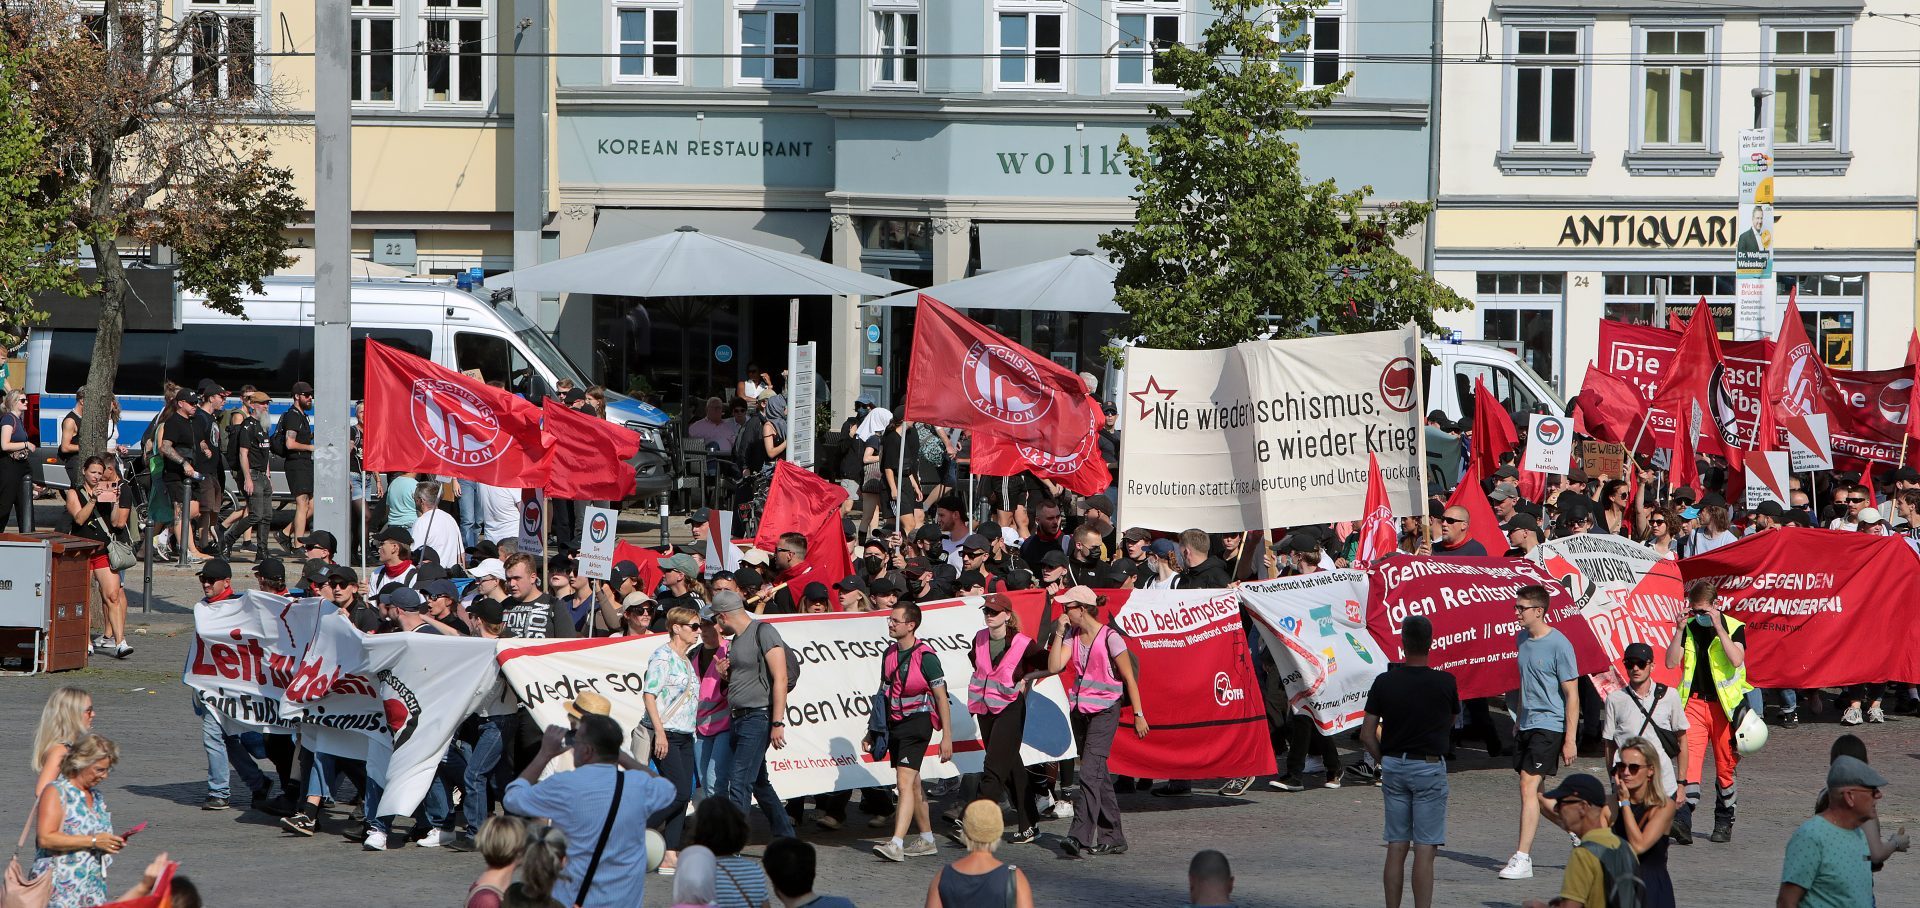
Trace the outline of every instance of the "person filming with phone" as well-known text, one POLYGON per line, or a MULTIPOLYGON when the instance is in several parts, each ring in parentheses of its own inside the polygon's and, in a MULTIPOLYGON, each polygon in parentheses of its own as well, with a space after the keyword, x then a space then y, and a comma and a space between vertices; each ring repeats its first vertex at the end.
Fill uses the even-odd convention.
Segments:
POLYGON ((1681 684, 1686 690, 1686 764, 1680 773, 1686 781, 1686 801, 1674 823, 1682 838, 1690 837, 1692 815, 1701 798, 1702 769, 1707 748, 1713 749, 1717 790, 1714 826, 1709 841, 1722 844, 1731 840, 1737 797, 1735 771, 1740 757, 1734 742, 1733 717, 1750 690, 1744 666, 1746 638, 1743 623, 1723 614, 1715 584, 1704 581, 1688 590, 1688 612, 1665 651, 1667 667, 1682 669, 1681 684))

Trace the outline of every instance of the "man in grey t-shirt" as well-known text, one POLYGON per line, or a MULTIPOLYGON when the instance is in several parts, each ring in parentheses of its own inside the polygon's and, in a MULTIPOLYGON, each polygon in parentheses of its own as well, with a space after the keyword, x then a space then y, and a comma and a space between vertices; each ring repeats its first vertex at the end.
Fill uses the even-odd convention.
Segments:
POLYGON ((1518 848, 1499 874, 1502 879, 1530 879, 1533 874, 1529 850, 1540 820, 1540 789, 1544 777, 1556 775, 1561 766, 1571 764, 1577 754, 1576 737, 1579 721, 1578 671, 1574 651, 1567 638, 1548 624, 1547 615, 1550 598, 1547 588, 1532 584, 1517 591, 1515 609, 1523 630, 1517 636, 1517 660, 1520 679, 1518 706, 1515 716, 1517 768, 1522 796, 1518 848))
POLYGON ((784 748, 788 668, 786 647, 776 628, 751 616, 738 592, 723 590, 715 593, 711 608, 721 632, 732 639, 722 670, 727 676, 734 746, 730 768, 725 775, 725 794, 744 813, 749 809, 749 797, 758 803, 775 837, 794 835, 793 823, 770 783, 765 761, 768 748, 784 748))

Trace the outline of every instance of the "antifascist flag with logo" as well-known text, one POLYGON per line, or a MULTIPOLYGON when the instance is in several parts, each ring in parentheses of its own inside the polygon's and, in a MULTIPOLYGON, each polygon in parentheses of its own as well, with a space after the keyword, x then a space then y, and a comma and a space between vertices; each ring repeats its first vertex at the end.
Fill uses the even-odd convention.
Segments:
MULTIPOLYGON (((1737 433, 1735 408, 1724 378, 1725 364, 1713 318, 1703 301, 1697 307, 1677 348, 1669 380, 1659 388, 1651 406, 1674 416, 1678 424, 1678 431, 1689 433, 1688 447, 1695 452, 1735 457, 1742 448, 1737 433)), ((1681 445, 1674 443, 1676 453, 1681 445)))
POLYGON ((1470 453, 1472 473, 1475 478, 1490 477, 1499 466, 1499 455, 1511 451, 1518 441, 1518 434, 1511 416, 1503 405, 1486 387, 1483 380, 1475 378, 1475 405, 1470 453))
POLYGON ((637 455, 641 442, 638 433, 586 412, 567 407, 551 396, 543 401, 545 451, 543 464, 548 476, 545 487, 549 497, 572 500, 607 500, 619 502, 634 494, 637 484, 634 469, 626 462, 637 455))
POLYGON ((514 488, 541 487, 545 481, 540 409, 516 395, 367 338, 365 352, 365 398, 362 411, 364 438, 363 460, 366 470, 422 472, 467 479, 489 485, 514 488))
POLYGON ((1831 461, 1831 450, 1824 450, 1807 417, 1817 415, 1827 416, 1829 427, 1839 427, 1846 409, 1838 387, 1832 380, 1817 350, 1809 340, 1799 314, 1796 288, 1790 296, 1776 341, 1771 361, 1764 377, 1764 397, 1758 441, 1761 450, 1780 450, 1775 426, 1783 428, 1810 450, 1821 451, 1825 460, 1831 461))
POLYGON ((1074 451, 1063 455, 1055 454, 990 433, 976 432, 971 435, 971 473, 981 476, 1013 476, 1030 471, 1039 476, 1057 483, 1078 495, 1087 496, 1102 494, 1111 485, 1112 475, 1098 445, 1098 430, 1105 420, 1105 413, 1090 396, 1083 401, 1092 429, 1074 451))
POLYGON ((1374 454, 1369 453, 1369 475, 1356 559, 1363 564, 1370 564, 1375 560, 1396 553, 1398 536, 1390 501, 1374 454))
POLYGON ((1024 348, 926 294, 919 295, 906 398, 902 415, 905 420, 993 435, 1056 457, 1069 457, 1090 443, 1095 432, 1086 418, 1087 387, 1075 373, 1024 348))

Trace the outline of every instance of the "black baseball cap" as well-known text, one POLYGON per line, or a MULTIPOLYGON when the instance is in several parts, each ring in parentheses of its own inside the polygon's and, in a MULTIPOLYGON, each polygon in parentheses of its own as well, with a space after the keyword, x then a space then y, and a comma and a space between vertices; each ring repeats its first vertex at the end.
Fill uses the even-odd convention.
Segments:
POLYGON ((377 542, 393 541, 410 548, 413 544, 413 539, 410 533, 406 529, 390 526, 384 528, 374 535, 373 539, 377 542))
POLYGON ((616 587, 622 582, 629 579, 635 579, 640 575, 636 564, 629 560, 622 560, 611 566, 608 582, 616 587))
POLYGON ((412 588, 396 583, 389 583, 374 598, 381 604, 409 611, 419 611, 425 608, 425 600, 412 588))
POLYGON ((832 598, 826 585, 817 581, 807 583, 802 595, 802 600, 806 602, 830 602, 832 598))
POLYGON ((492 624, 502 623, 504 618, 504 604, 498 600, 487 598, 480 598, 467 607, 467 613, 477 619, 492 624))
POLYGON ((979 551, 991 551, 992 541, 987 537, 978 533, 967 535, 961 545, 962 550, 979 551))
POLYGON ((294 395, 305 395, 312 396, 314 392, 313 386, 307 382, 303 381, 297 381, 292 387, 290 393, 294 395))
POLYGON ((881 576, 871 581, 869 585, 870 594, 875 596, 892 594, 898 596, 902 591, 898 583, 889 576, 881 576))
POLYGON ((697 526, 707 524, 711 517, 711 510, 703 507, 691 511, 686 518, 686 524, 697 526))
POLYGON ((211 559, 201 565, 197 575, 202 580, 232 579, 231 565, 224 559, 211 559))
POLYGON ((252 573, 255 577, 280 583, 284 583, 286 579, 286 571, 284 563, 274 558, 257 563, 252 569, 252 573))
POLYGON ((191 390, 185 389, 181 389, 174 395, 173 402, 176 403, 184 402, 196 406, 201 403, 201 399, 200 395, 191 390))
POLYGON ((937 542, 943 539, 944 535, 938 526, 929 523, 919 528, 914 535, 914 540, 930 542, 937 542))
POLYGON ((421 591, 426 599, 440 598, 459 599, 459 593, 453 582, 447 579, 439 579, 426 584, 421 591))
POLYGON ((337 585, 356 585, 359 581, 357 573, 353 568, 343 565, 333 565, 328 568, 327 576, 330 583, 337 585))
POLYGON ((338 551, 337 539, 330 531, 317 530, 299 538, 298 543, 304 548, 321 548, 333 553, 338 551))
POLYGON ((1635 642, 1628 645, 1623 652, 1623 661, 1632 662, 1640 662, 1651 664, 1653 657, 1653 651, 1650 645, 1644 642, 1635 642))
POLYGON ((1607 804, 1606 791, 1601 782, 1593 776, 1585 773, 1577 773, 1568 776, 1556 787, 1542 796, 1555 802, 1569 798, 1576 798, 1590 805, 1603 806, 1607 804))
POLYGON ((969 589, 979 586, 985 586, 985 577, 978 570, 968 570, 960 573, 956 581, 957 587, 961 589, 969 589))
POLYGON ((330 565, 325 559, 306 559, 303 565, 301 576, 301 581, 311 587, 327 579, 330 565))
POLYGON ((867 593, 869 588, 865 580, 857 574, 852 574, 835 583, 835 587, 841 592, 854 591, 867 593))
POLYGON ((1068 566, 1068 559, 1063 551, 1056 549, 1051 549, 1042 554, 1040 562, 1044 568, 1064 568, 1068 566))
POLYGON ((1784 519, 1785 511, 1778 501, 1769 499, 1761 502, 1755 509, 1753 513, 1766 516, 1776 520, 1784 519))
POLYGON ((1517 471, 1511 466, 1502 466, 1494 471, 1493 475, 1497 478, 1517 478, 1517 471))
POLYGON ((1112 500, 1103 494, 1088 497, 1082 501, 1084 510, 1097 510, 1105 514, 1113 514, 1115 510, 1112 500))

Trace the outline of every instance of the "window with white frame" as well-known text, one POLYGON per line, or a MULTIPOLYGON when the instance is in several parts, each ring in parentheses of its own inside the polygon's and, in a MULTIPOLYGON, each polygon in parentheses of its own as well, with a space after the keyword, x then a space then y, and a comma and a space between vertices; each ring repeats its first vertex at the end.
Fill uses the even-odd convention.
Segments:
MULTIPOLYGON (((121 50, 138 65, 145 60, 145 18, 137 12, 127 13, 123 4, 118 39, 121 50)), ((83 0, 74 5, 79 23, 102 47, 106 47, 110 39, 104 0, 83 0)))
POLYGON ((995 86, 1005 88, 1058 88, 1062 86, 1062 57, 1066 14, 1064 5, 1056 2, 1009 2, 1002 0, 996 3, 994 24, 998 55, 995 71, 995 86))
POLYGON ((1116 29, 1114 83, 1120 88, 1174 88, 1162 62, 1164 52, 1184 40, 1184 0, 1116 0, 1114 7, 1116 29))
POLYGON ((919 56, 921 49, 921 14, 918 2, 897 0, 873 0, 871 7, 875 58, 872 84, 882 87, 916 87, 919 82, 919 56))
POLYGON ((615 81, 628 82, 646 81, 677 82, 681 80, 680 54, 683 40, 682 0, 616 0, 613 9, 613 31, 616 46, 615 81))
POLYGON ((1839 28, 1775 28, 1770 31, 1770 64, 1772 72, 1773 140, 1776 147, 1834 147, 1839 143, 1838 118, 1844 68, 1842 61, 1843 30, 1839 28))
POLYGON ((189 0, 185 20, 188 67, 194 92, 203 97, 241 99, 254 97, 258 82, 257 59, 260 11, 256 0, 189 0))
POLYGON ((804 4, 795 0, 757 0, 741 3, 735 13, 737 52, 736 81, 742 84, 769 85, 799 85, 802 80, 802 55, 804 51, 804 4))
POLYGON ((1705 147, 1708 143, 1709 106, 1712 102, 1710 72, 1711 31, 1703 28, 1671 29, 1642 29, 1640 142, 1643 147, 1705 147))
MULTIPOLYGON (((1310 12, 1306 26, 1309 41, 1302 61, 1301 80, 1308 87, 1321 87, 1335 83, 1347 73, 1348 68, 1344 62, 1346 55, 1351 52, 1347 45, 1347 22, 1348 0, 1331 0, 1310 12)), ((1287 27, 1283 20, 1279 27, 1287 27)))
POLYGON ((488 0, 424 0, 422 17, 424 44, 422 56, 424 101, 431 105, 471 106, 485 104, 488 79, 487 31, 490 20, 488 0))
POLYGON ((1512 108, 1508 126, 1513 146, 1575 146, 1579 144, 1583 102, 1582 30, 1577 28, 1517 28, 1514 33, 1514 53, 1510 67, 1512 108))
POLYGON ((351 98, 354 103, 388 105, 395 103, 395 55, 398 20, 397 0, 350 0, 351 22, 351 98))

